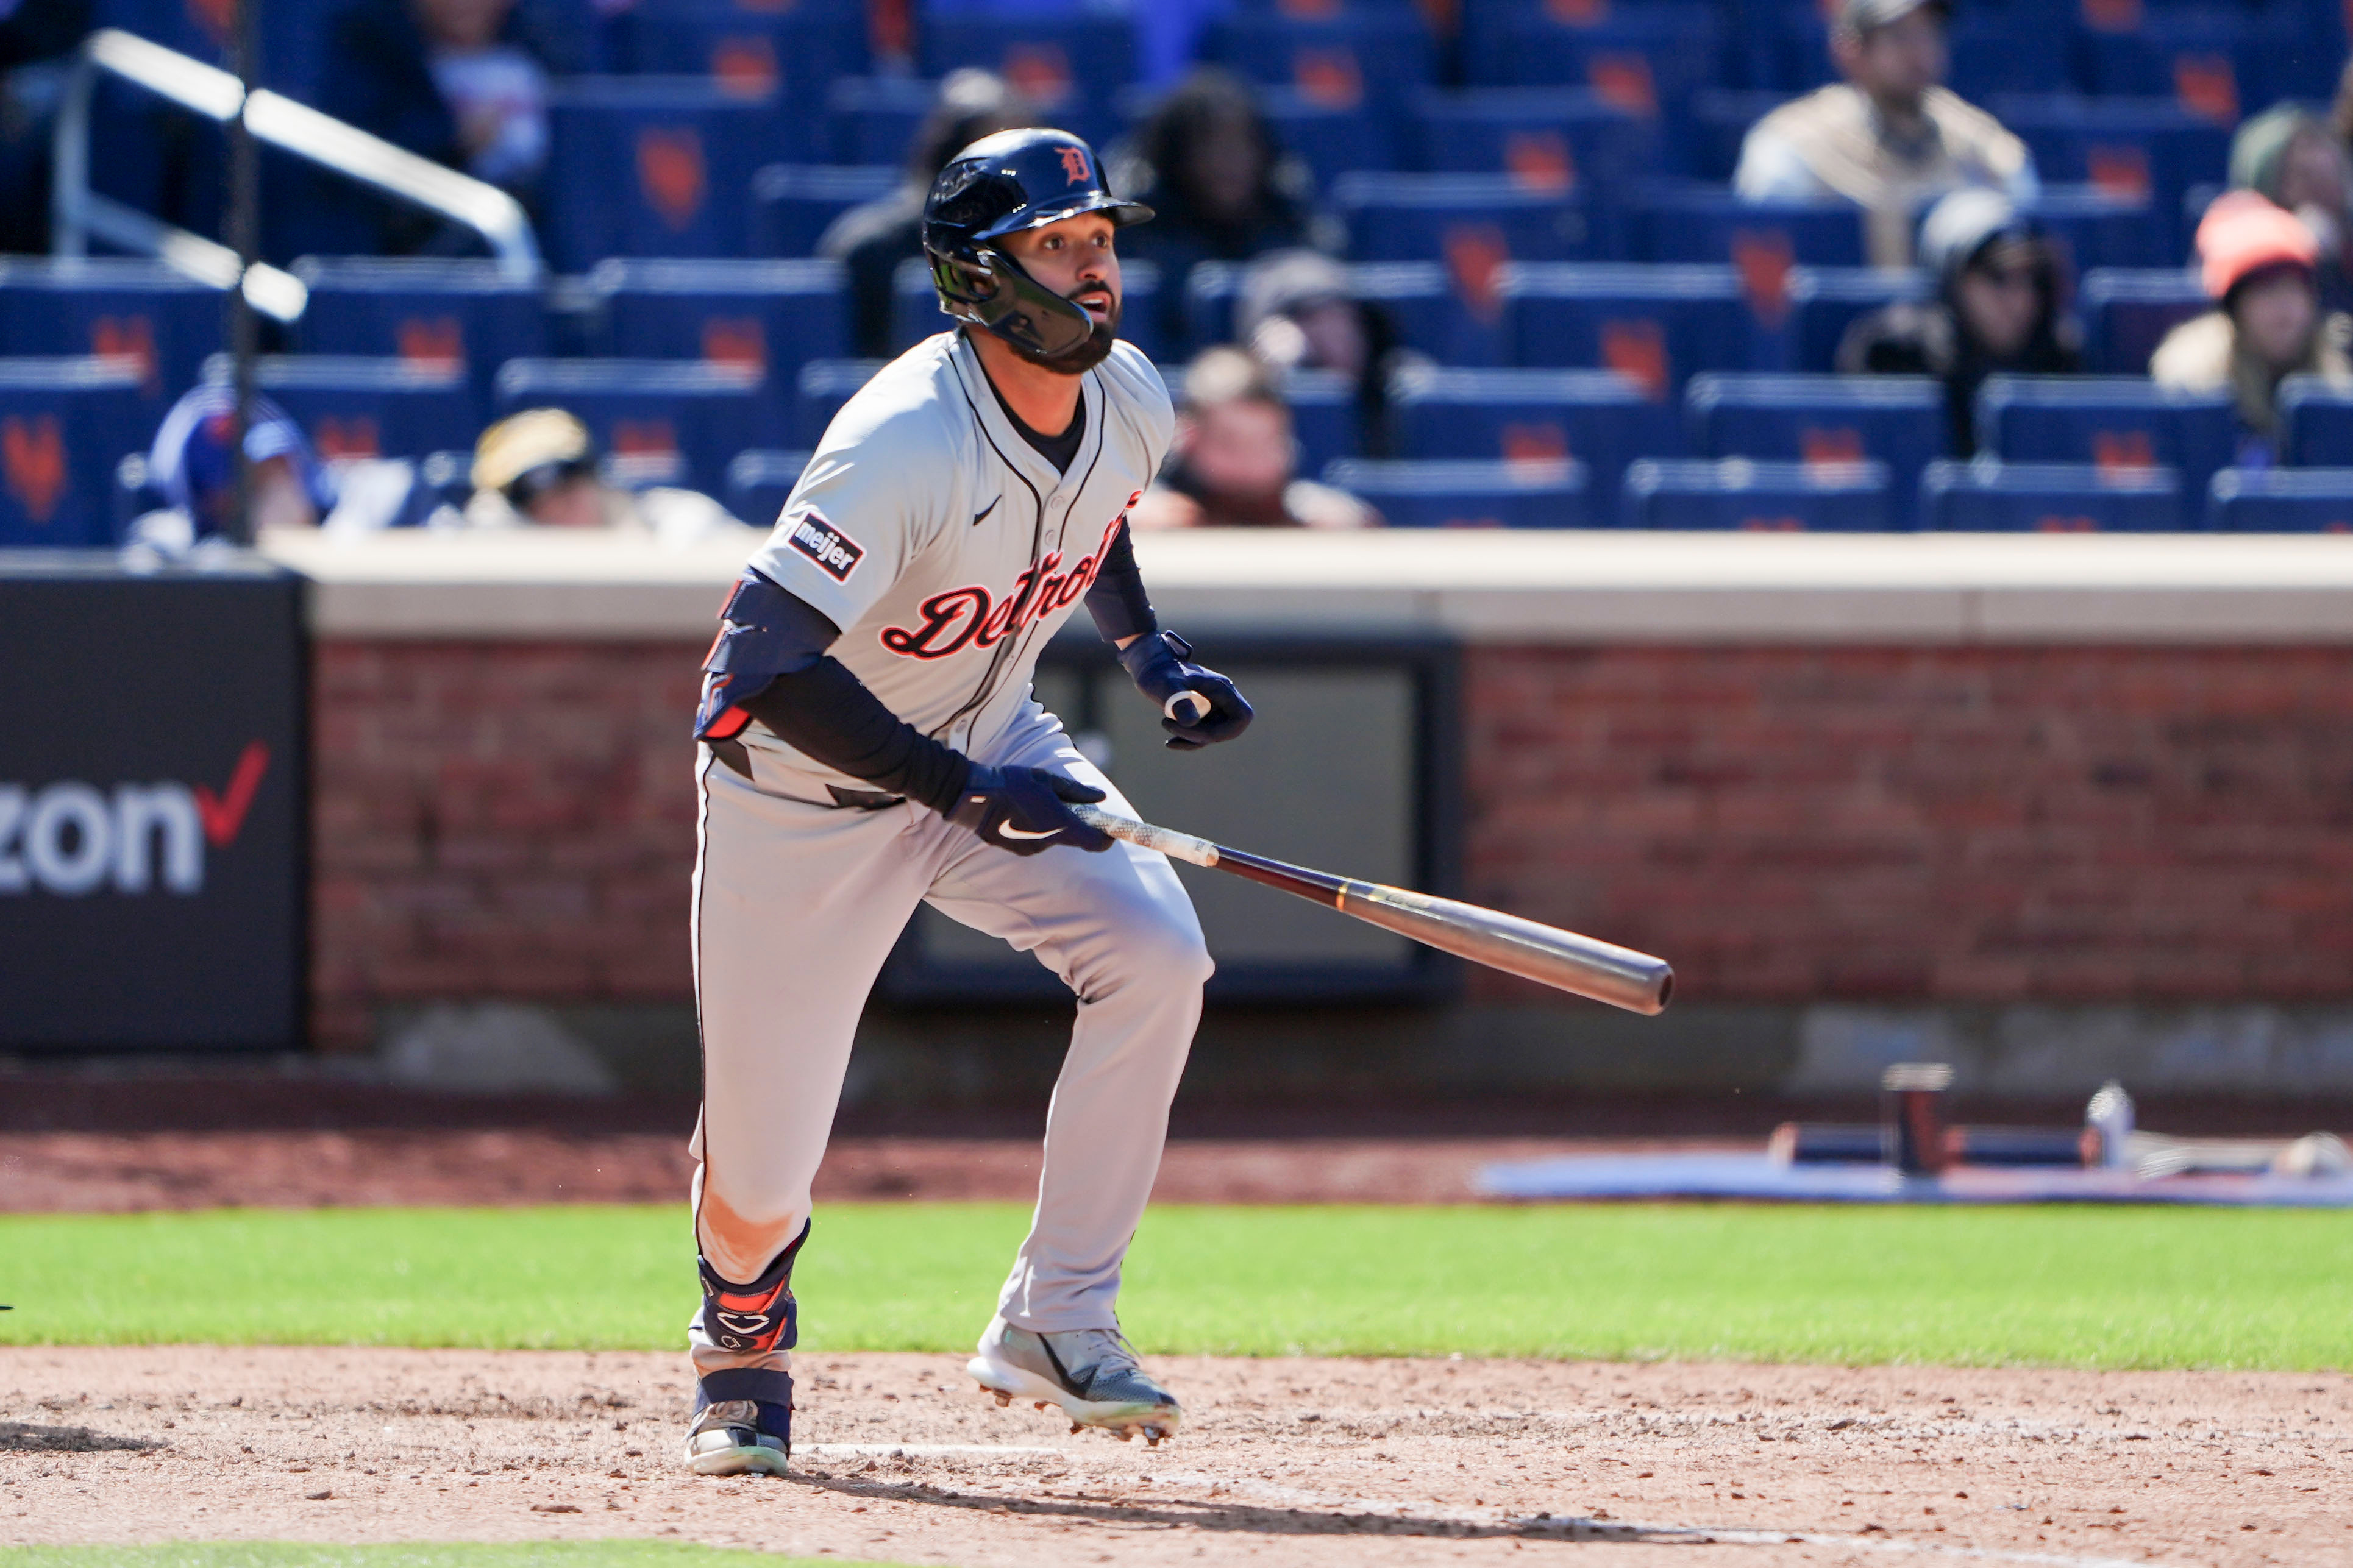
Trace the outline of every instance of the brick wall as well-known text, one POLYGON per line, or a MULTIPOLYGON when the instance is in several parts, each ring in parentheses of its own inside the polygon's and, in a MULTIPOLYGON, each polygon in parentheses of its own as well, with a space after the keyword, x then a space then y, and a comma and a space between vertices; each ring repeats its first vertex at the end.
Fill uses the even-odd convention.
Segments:
POLYGON ((326 641, 314 652, 314 1036, 323 1050, 364 1048, 375 1005, 479 997, 599 1002, 673 1001, 691 995, 686 915, 694 839, 690 724, 702 645, 605 643, 560 645, 326 641))
MULTIPOLYGON (((1464 660, 1472 897, 1671 954, 1687 1000, 2304 1001, 2353 998, 2353 648, 1472 648, 1464 660)), ((316 1026, 324 1048, 363 1047, 376 1005, 473 996, 585 1002, 683 1001, 690 994, 685 919, 694 830, 687 725, 700 645, 327 642, 316 655, 316 1026)), ((1489 998, 1522 995, 1513 981, 1481 980, 1489 998)))
POLYGON ((1672 955, 1683 1000, 2306 1001, 2353 996, 2353 649, 2290 647, 1744 648, 1479 649, 1466 660, 1472 897, 1672 955))

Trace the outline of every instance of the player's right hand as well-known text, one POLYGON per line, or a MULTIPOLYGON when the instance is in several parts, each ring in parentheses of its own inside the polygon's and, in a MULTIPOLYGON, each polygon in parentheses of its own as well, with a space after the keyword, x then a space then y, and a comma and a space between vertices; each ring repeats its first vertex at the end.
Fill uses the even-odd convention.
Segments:
POLYGON ((1019 855, 1033 855, 1056 845, 1066 844, 1094 853, 1112 848, 1113 838, 1072 815, 1065 803, 1093 804, 1106 798, 1103 791, 1045 770, 1020 766, 997 767, 973 763, 967 782, 949 819, 970 828, 985 841, 1019 855))

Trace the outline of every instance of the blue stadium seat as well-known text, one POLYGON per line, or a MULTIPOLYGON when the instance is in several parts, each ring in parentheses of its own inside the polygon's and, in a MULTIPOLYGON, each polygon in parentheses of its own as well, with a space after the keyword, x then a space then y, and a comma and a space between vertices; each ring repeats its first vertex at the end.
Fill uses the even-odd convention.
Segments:
POLYGON ((750 255, 752 174, 797 145, 780 97, 750 98, 699 78, 576 79, 555 88, 550 98, 552 151, 546 175, 547 210, 541 229, 552 267, 578 272, 610 256, 743 257, 750 255))
POLYGON ((832 261, 804 259, 785 261, 607 261, 599 265, 588 280, 602 300, 593 341, 596 354, 616 358, 692 358, 750 366, 780 385, 793 385, 803 363, 848 353, 849 334, 841 268, 832 261))
POLYGON ((2165 247, 2158 264, 2169 263, 2187 254, 2189 230, 2182 226, 2179 212, 2187 191, 2225 178, 2230 127, 2188 110, 2170 99, 2089 99, 2073 95, 2017 95, 1994 99, 1989 105, 2004 124, 2026 142, 2034 158, 2039 176, 2047 184, 2088 185, 2129 197, 2147 194, 2156 207, 2155 222, 2165 230, 2165 247))
MULTIPOLYGON (((1335 460, 1357 456, 1364 450, 1365 443, 1356 388, 1349 379, 1332 372, 1293 371, 1282 377, 1279 387, 1291 411, 1299 456, 1298 473, 1315 474, 1335 460)), ((1167 376, 1172 390, 1181 387, 1181 373, 1167 376)))
MULTIPOLYGON (((297 423, 322 458, 423 458, 436 451, 471 449, 483 425, 475 396, 461 368, 455 363, 379 357, 304 354, 258 358, 255 384, 297 423)), ((206 366, 206 379, 227 382, 232 371, 225 354, 206 366)))
POLYGON ((804 365, 795 384, 795 399, 789 438, 795 448, 813 448, 821 441, 825 429, 844 404, 888 362, 877 360, 848 359, 813 362, 804 365))
POLYGON ((1975 413, 1979 451, 2010 463, 2091 464, 2116 473, 2154 467, 2175 469, 2189 494, 2202 494, 2213 473, 2230 463, 2237 440, 2236 414, 2229 393, 2199 394, 2168 391, 2143 378, 1994 377, 1980 390, 1975 413))
POLYGON ((890 193, 906 177, 903 169, 893 164, 817 165, 777 163, 755 171, 753 186, 752 243, 754 255, 770 258, 811 257, 827 228, 845 211, 890 193))
POLYGON ((1787 368, 1789 344, 1785 300, 1778 293, 1752 295, 1742 274, 1729 267, 1530 264, 1514 267, 1505 281, 1517 364, 1535 366, 1598 366, 1622 373, 1662 399, 1677 394, 1690 374, 1703 370, 1778 370, 1787 368))
POLYGON ((827 141, 833 163, 843 165, 879 164, 904 165, 920 125, 936 100, 938 83, 930 80, 888 76, 842 79, 828 86, 826 100, 827 141))
POLYGON ((1683 171, 1701 181, 1726 184, 1734 175, 1746 132, 1756 122, 1788 99, 1789 93, 1777 89, 1706 89, 1694 92, 1688 106, 1683 137, 1683 171))
POLYGON ((310 258, 294 268, 310 289, 309 304, 293 334, 302 353, 369 357, 396 356, 429 363, 461 363, 469 374, 479 414, 488 414, 497 367, 510 359, 535 357, 550 353, 548 316, 539 283, 510 277, 487 261, 415 258, 310 258))
POLYGON ((1612 4, 1612 0, 1566 0, 1546 5, 1508 3, 1469 5, 1464 10, 1461 47, 1465 79, 1475 85, 1574 85, 1589 87, 1632 111, 1651 114, 1678 111, 1694 89, 1725 79, 1724 40, 1714 6, 1667 0, 1612 4))
POLYGON ((2124 194, 2092 185, 2047 184, 2024 209, 2044 231, 2072 275, 2079 276, 2096 268, 2156 268, 2176 260, 2174 210, 2147 195, 2124 194))
POLYGON ((2326 468, 2223 469, 2215 475, 2209 490, 2206 521, 2210 531, 2284 533, 2321 532, 2353 533, 2353 468, 2326 468))
POLYGON ((1672 263, 1754 264, 1777 258, 1779 266, 1857 267, 1865 261, 1860 210, 1846 203, 1760 204, 1745 201, 1725 187, 1658 184, 1643 187, 1634 197, 1633 245, 1641 259, 1672 263))
POLYGON ((567 409, 588 426, 616 478, 626 483, 677 484, 714 493, 723 487, 728 465, 742 450, 780 446, 784 416, 759 376, 743 369, 703 363, 650 360, 514 360, 502 368, 497 380, 500 414, 544 405, 567 409))
POLYGON ((2084 360, 2088 368, 2097 373, 2122 375, 2146 374, 2154 351, 2173 327, 2214 307, 2195 274, 2176 268, 2146 270, 2101 268, 2084 277, 2077 298, 2085 330, 2084 360))
MULTIPOLYGON (((1460 366, 1498 365, 1506 362, 1510 346, 1504 312, 1508 305, 1498 279, 1493 297, 1484 303, 1466 291, 1444 265, 1433 262, 1386 262, 1357 265, 1349 269, 1356 296, 1383 312, 1404 345, 1427 355, 1439 363, 1460 366)), ((1186 309, 1189 342, 1195 349, 1234 341, 1233 305, 1247 268, 1242 264, 1212 262, 1197 265, 1187 278, 1186 309)))
POLYGON ((1430 89, 1413 94, 1409 135, 1416 145, 1418 167, 1434 173, 1505 174, 1533 190, 1566 192, 1582 182, 1618 191, 1663 172, 1659 124, 1655 118, 1633 114, 1587 88, 1491 88, 1445 92, 1430 89))
MULTIPOLYGON (((1319 191, 1329 191, 1340 175, 1352 171, 1390 169, 1399 164, 1396 117, 1363 105, 1336 104, 1314 99, 1292 87, 1261 87, 1257 90, 1260 105, 1280 146, 1306 164, 1319 191)), ((1143 108, 1148 110, 1148 100, 1138 100, 1143 108)))
POLYGON ((127 358, 71 357, 0 358, 0 548, 103 548, 115 540, 114 475, 121 458, 150 446, 156 422, 140 369, 127 358))
MULTIPOLYGON (((1947 29, 1949 61, 1947 84, 1974 103, 1994 94, 2058 92, 2071 86, 2072 8, 2020 5, 1966 7, 1952 17, 1947 29)), ((1757 7, 1767 23, 1749 48, 1752 84, 1774 83, 1791 93, 1834 80, 1824 9, 1811 0, 1792 0, 1781 5, 1757 7)))
POLYGON ((206 356, 222 347, 226 300, 222 290, 187 279, 158 263, 121 258, 62 258, 12 257, 0 259, 0 355, 121 357, 137 362, 147 396, 164 400, 155 416, 195 380, 206 356))
POLYGON ((1628 462, 1639 457, 1676 456, 1683 450, 1677 409, 1628 378, 1607 371, 1511 369, 1474 371, 1415 369, 1398 374, 1390 387, 1394 441, 1399 455, 1411 458, 1544 459, 1577 458, 1588 472, 1589 516, 1603 520, 1617 514, 1619 480, 1628 462))
POLYGON ((1884 531, 1898 522, 1884 466, 1874 462, 1832 466, 1730 459, 1717 460, 1638 461, 1627 468, 1621 512, 1625 527, 1647 529, 1765 531, 1884 531))
POLYGON ((800 110, 821 102, 828 83, 869 68, 868 21, 861 5, 800 0, 786 5, 742 4, 740 0, 644 0, 616 11, 608 25, 616 67, 634 75, 702 76, 736 93, 764 100, 780 90, 795 110, 790 129, 797 139, 793 153, 821 156, 820 126, 800 110))
POLYGON ((1593 222, 1594 205, 1588 193, 1533 190, 1506 174, 1357 173, 1342 175, 1335 184, 1332 199, 1348 230, 1350 258, 1359 261, 1456 259, 1475 255, 1485 258, 1475 265, 1490 267, 1510 260, 1558 260, 1601 256, 1608 250, 1593 222))
POLYGON ((1852 322, 1863 316, 1898 301, 1918 301, 1931 297, 1934 286, 1924 273, 1866 268, 1795 268, 1788 279, 1791 363, 1794 369, 1819 374, 1834 370, 1837 349, 1852 322))
MULTIPOLYGON (((942 310, 937 292, 926 264, 917 258, 902 262, 894 273, 892 349, 895 354, 955 325, 942 310)), ((1119 333, 1156 361, 1163 356, 1158 300, 1161 278, 1159 268, 1149 261, 1129 260, 1122 264, 1122 317, 1119 333)))
POLYGON ((919 17, 919 61, 923 76, 940 77, 959 67, 975 66, 997 71, 1042 111, 1044 121, 1067 128, 1100 144, 1116 122, 1111 116, 1113 95, 1140 74, 1135 24, 1127 15, 1072 8, 1028 11, 930 11, 919 17))
POLYGON ((728 466, 725 490, 721 499, 732 516, 755 526, 769 527, 780 517, 786 502, 812 454, 804 448, 787 451, 763 448, 741 452, 728 466))
POLYGON ((2353 467, 2353 393, 2314 377, 2294 376, 2283 384, 2280 394, 2282 461, 2300 467, 2353 467))
POLYGON ((1697 456, 1799 461, 1820 467, 1874 460, 1885 466, 1893 493, 1907 498, 1916 493, 1919 476, 1929 461, 1946 454, 1947 428, 1943 384, 1926 377, 1705 374, 1694 377, 1684 396, 1691 449, 1697 456))
POLYGON ((1575 460, 1524 461, 1381 461, 1341 459, 1324 467, 1323 481, 1355 494, 1377 509, 1390 526, 1429 528, 1574 528, 1590 525, 1585 510, 1586 468, 1575 460))
POLYGON ((1330 16, 1295 16, 1263 10, 1237 10, 1211 23, 1202 41, 1201 56, 1264 86, 1291 88, 1304 100, 1344 110, 1370 105, 1395 107, 1412 89, 1435 80, 1435 47, 1426 23, 1412 6, 1395 5, 1330 16))
POLYGON ((2116 468, 2082 464, 2010 463, 1982 458, 1967 462, 1942 461, 1931 465, 1923 479, 1920 495, 1920 528, 1931 531, 1988 532, 2169 531, 2189 525, 2182 506, 2182 476, 2171 468, 2116 468))
POLYGON ((2268 71, 2260 61, 2258 33, 2242 6, 2144 6, 2130 0, 2096 0, 2084 5, 2077 48, 2084 89, 2096 97, 2173 97, 2184 106, 2225 124, 2268 100, 2268 71))

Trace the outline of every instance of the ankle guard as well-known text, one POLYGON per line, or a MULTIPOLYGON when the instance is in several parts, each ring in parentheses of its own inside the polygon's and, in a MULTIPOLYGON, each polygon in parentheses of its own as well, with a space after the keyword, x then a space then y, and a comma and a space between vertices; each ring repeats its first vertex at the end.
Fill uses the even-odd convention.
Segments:
POLYGON ((701 1324, 705 1336, 717 1349, 736 1353, 767 1353, 797 1345, 797 1303, 789 1289, 791 1269, 798 1250, 810 1234, 807 1223, 800 1234, 752 1284, 741 1285, 721 1279, 706 1259, 697 1258, 703 1294, 701 1324))
MULTIPOLYGON (((756 1430, 760 1435, 781 1439, 788 1455, 790 1448, 791 1418, 794 1408, 793 1385, 789 1373, 765 1368, 721 1369, 702 1374, 697 1381, 694 1409, 694 1428, 700 1430, 704 1412, 719 1405, 748 1401, 756 1407, 756 1430)), ((731 1418, 735 1412, 721 1412, 731 1418)))

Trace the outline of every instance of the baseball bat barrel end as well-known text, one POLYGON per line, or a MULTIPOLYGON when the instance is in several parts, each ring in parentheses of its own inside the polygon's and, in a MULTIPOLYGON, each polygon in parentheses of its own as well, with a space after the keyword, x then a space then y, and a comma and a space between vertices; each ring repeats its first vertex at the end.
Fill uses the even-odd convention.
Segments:
POLYGON ((1185 690, 1173 694, 1164 706, 1164 715, 1180 725, 1189 726, 1197 723, 1211 710, 1211 704, 1206 697, 1196 691, 1185 690))

